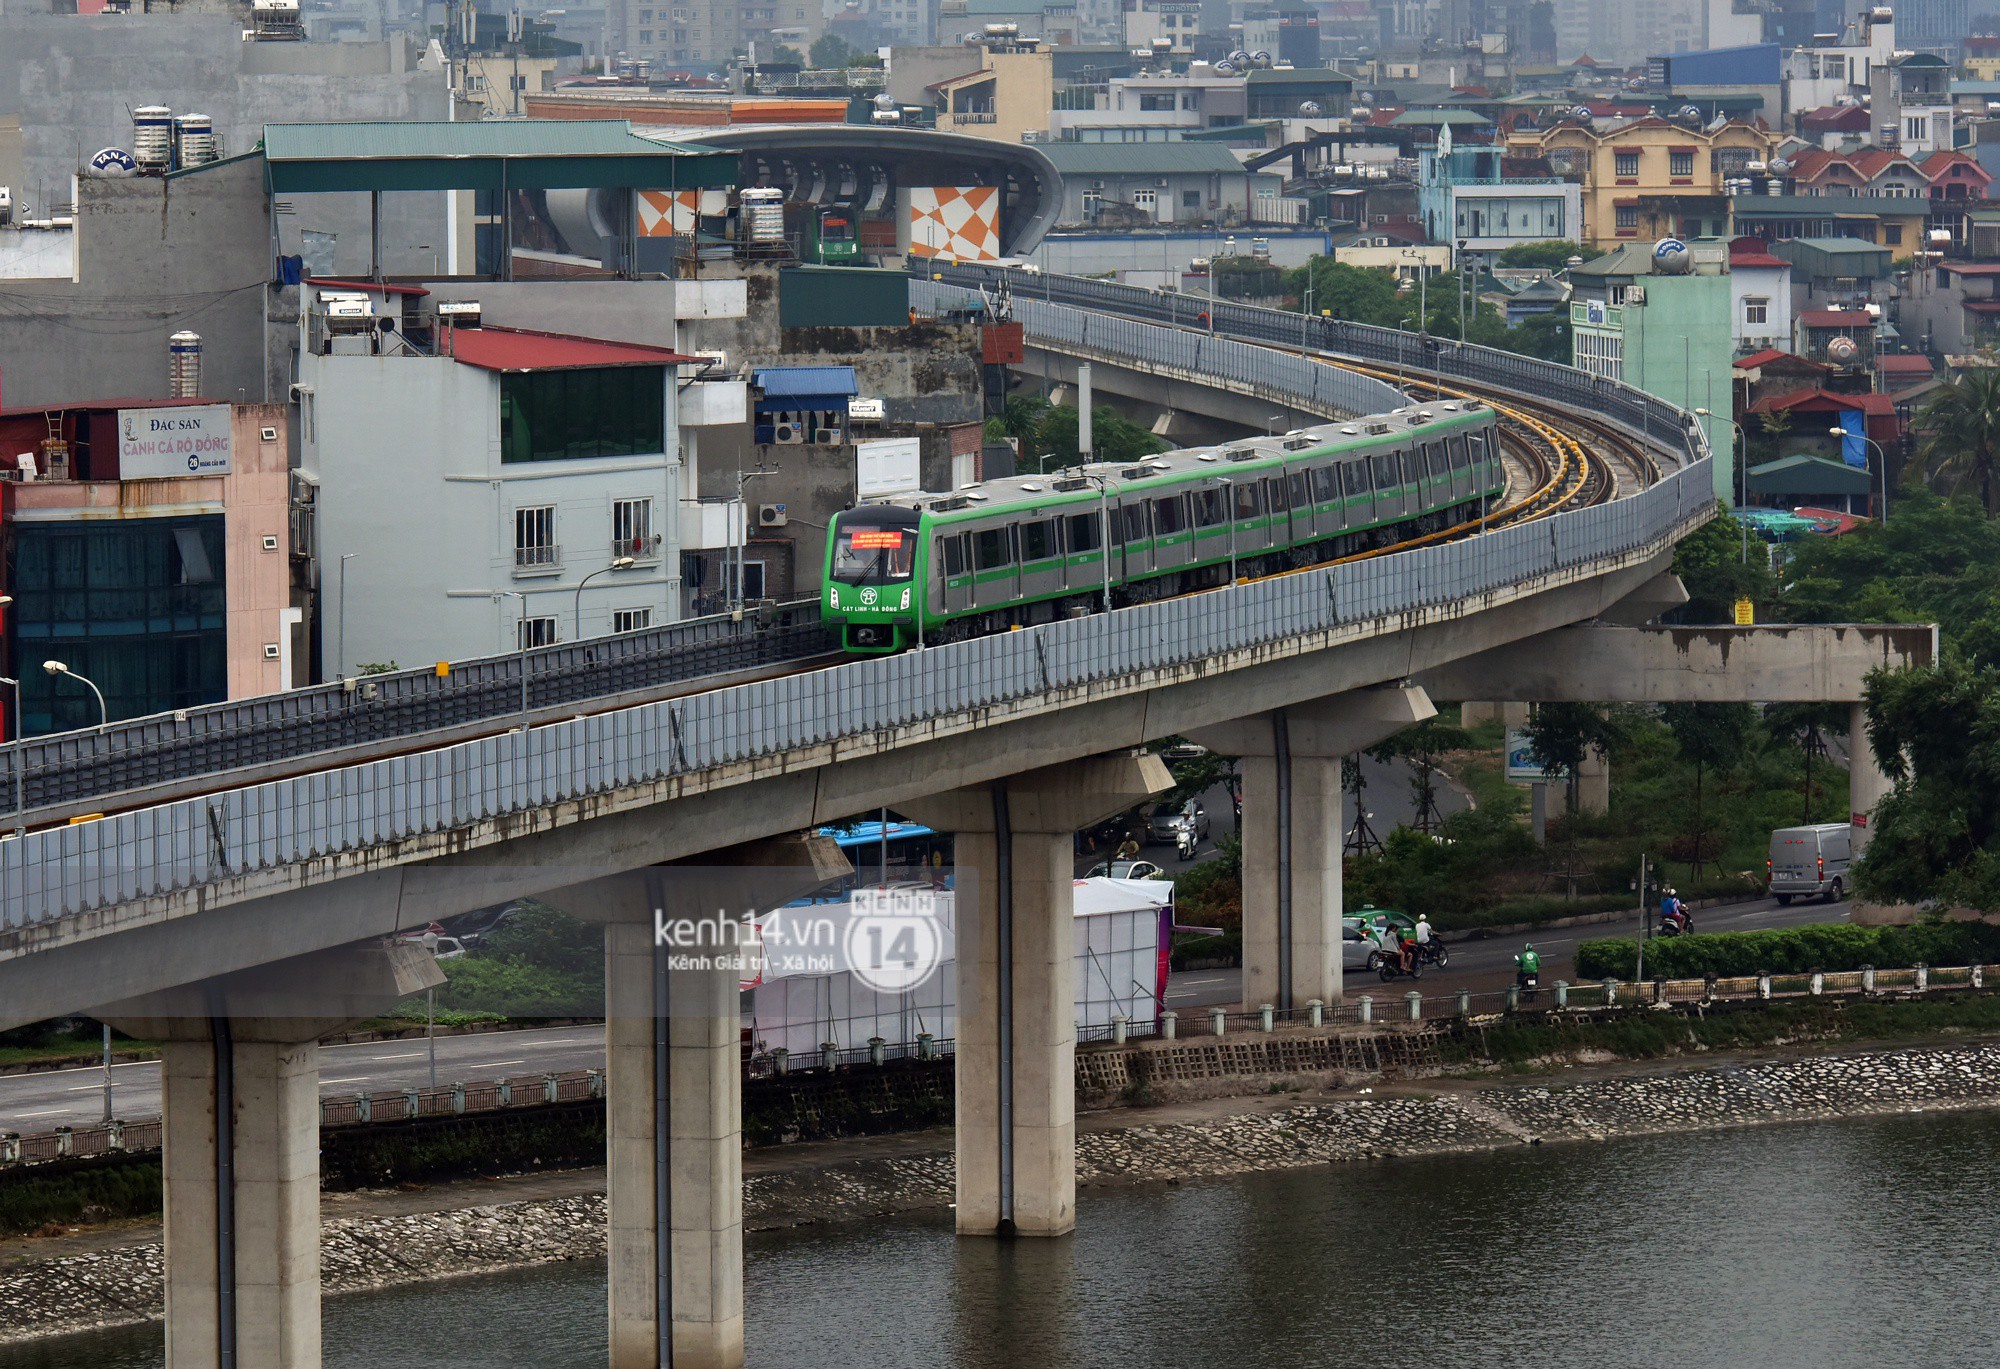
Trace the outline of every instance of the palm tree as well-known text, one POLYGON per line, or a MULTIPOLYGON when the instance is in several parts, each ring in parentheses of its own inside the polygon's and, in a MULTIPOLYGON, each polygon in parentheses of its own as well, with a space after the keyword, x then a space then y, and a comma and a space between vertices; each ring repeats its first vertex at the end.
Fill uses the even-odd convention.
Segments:
POLYGON ((1918 413, 1916 425, 1921 435, 1917 453, 1926 480, 1954 494, 1975 490, 1990 518, 2000 516, 2000 366, 1978 366, 1942 383, 1918 413))

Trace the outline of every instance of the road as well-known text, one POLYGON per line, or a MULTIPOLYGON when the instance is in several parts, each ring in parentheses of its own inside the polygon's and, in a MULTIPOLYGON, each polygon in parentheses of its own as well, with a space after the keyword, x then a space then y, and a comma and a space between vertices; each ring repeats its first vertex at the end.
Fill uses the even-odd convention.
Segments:
MULTIPOLYGON (((437 1037, 436 1042, 439 1084, 603 1067, 602 1027, 582 1026, 437 1037)), ((1529 939, 1543 955, 1544 982, 1575 977, 1572 956, 1581 939, 1637 934, 1637 917, 1615 922, 1552 930, 1548 935, 1454 942, 1449 968, 1425 974, 1420 986, 1427 995, 1458 991, 1491 992, 1502 990, 1512 977, 1512 955, 1529 939)), ((96 1123, 102 1117, 102 1069, 96 1065, 0 1077, 0 1132, 32 1133, 96 1123)), ((322 1095, 346 1095, 428 1085, 430 1075, 425 1041, 419 1039, 324 1046, 319 1053, 322 1095)), ((1848 919, 1848 905, 1797 904, 1785 909, 1768 900, 1696 912, 1697 928, 1710 931, 1756 930, 1848 919)), ((1180 972, 1170 976, 1167 1003, 1177 1011, 1238 1003, 1240 975, 1234 968, 1180 972)), ((158 1116, 160 1101, 158 1063, 134 1062, 112 1067, 115 1115, 130 1120, 158 1116)), ((1349 981, 1357 993, 1381 981, 1349 970, 1349 981)), ((1406 980, 1382 987, 1398 995, 1411 987, 1406 980)))
MULTIPOLYGON (((453 1082, 603 1067, 603 1027, 588 1026, 437 1037, 438 1083, 447 1086, 453 1082)), ((0 1077, 0 1131, 36 1132, 98 1123, 103 1113, 103 1072, 100 1065, 0 1077)), ((347 1095, 429 1085, 427 1042, 419 1039, 322 1046, 319 1054, 321 1095, 347 1095)), ((112 1066, 114 1114, 128 1120, 156 1117, 161 1109, 158 1062, 134 1062, 112 1066)))

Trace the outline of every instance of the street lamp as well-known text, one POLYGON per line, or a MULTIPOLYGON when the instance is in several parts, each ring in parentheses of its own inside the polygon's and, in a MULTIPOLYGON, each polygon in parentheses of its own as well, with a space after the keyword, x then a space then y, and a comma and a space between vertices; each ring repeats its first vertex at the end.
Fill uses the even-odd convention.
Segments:
POLYGON ((1100 498, 1100 550, 1101 556, 1103 612, 1112 612, 1112 575, 1110 562, 1111 538, 1108 498, 1110 483, 1105 477, 1079 469, 1077 475, 1097 487, 1100 498))
POLYGON ((522 713, 526 714, 529 703, 529 692, 528 669, 526 654, 528 647, 525 630, 526 612, 528 605, 527 595, 520 591, 504 591, 498 597, 509 597, 517 599, 520 605, 517 622, 516 654, 520 659, 520 705, 522 713))
POLYGON ((102 692, 94 682, 74 671, 66 663, 56 660, 48 660, 43 663, 44 670, 50 675, 59 677, 66 676, 82 683, 88 687, 96 698, 100 712, 99 730, 108 726, 108 709, 102 692))
POLYGON ((336 678, 345 678, 346 663, 345 646, 345 610, 346 606, 345 585, 345 571, 347 562, 356 557, 359 553, 349 553, 340 555, 338 566, 338 581, 340 602, 338 620, 336 678))
POLYGON ((1307 350, 1307 333, 1314 291, 1314 283, 1312 279, 1310 262, 1308 262, 1306 283, 1303 292, 1301 312, 1301 339, 1300 343, 1302 354, 1307 350))
POLYGON ((1268 415, 1266 420, 1267 426, 1267 436, 1275 437, 1278 433, 1278 425, 1288 421, 1287 415, 1283 414, 1268 415))
POLYGON ((1459 305, 1460 343, 1465 344, 1467 333, 1466 299, 1469 285, 1470 268, 1466 256, 1468 240, 1460 237, 1457 241, 1457 260, 1459 283, 1459 305))
MULTIPOLYGON (((14 835, 18 838, 25 836, 25 753, 17 748, 10 761, 14 783, 14 835)), ((9 677, 0 677, 0 685, 6 686, 11 691, 11 708, 15 740, 20 740, 20 683, 18 679, 9 677)))
MULTIPOLYGON (((1748 506, 1747 489, 1747 464, 1749 453, 1747 435, 1738 423, 1730 418, 1722 418, 1732 430, 1732 459, 1736 462, 1739 488, 1738 507, 1738 517, 1741 533, 1741 561, 1747 565, 1748 524, 1741 512, 1748 506), (1740 445, 1741 457, 1736 456, 1740 445)), ((1697 416, 1702 418, 1721 417, 1708 408, 1702 407, 1693 410, 1697 416)))
POLYGON ((1828 429, 1830 434, 1839 437, 1857 437, 1876 450, 1880 467, 1881 493, 1880 519, 1885 527, 1889 510, 1889 491, 1887 457, 1886 452, 1878 442, 1862 433, 1851 433, 1840 426, 1833 426, 1828 429))
POLYGON ((581 578, 575 590, 573 616, 573 640, 581 640, 582 636, 580 624, 581 598, 584 586, 597 576, 608 572, 629 569, 636 563, 632 556, 620 556, 612 559, 608 565, 591 572, 581 578))

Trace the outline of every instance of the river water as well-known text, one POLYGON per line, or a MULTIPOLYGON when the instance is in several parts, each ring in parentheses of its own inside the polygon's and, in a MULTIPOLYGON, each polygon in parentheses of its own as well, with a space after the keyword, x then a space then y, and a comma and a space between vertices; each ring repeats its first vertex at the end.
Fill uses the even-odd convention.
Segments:
MULTIPOLYGON (((1422 1366, 1427 1369, 1592 1365, 1781 1369, 1876 1365, 1990 1366, 2000 1362, 1995 1266, 2000 1240, 2000 1113, 1965 1113, 1774 1127, 1263 1174, 1148 1191, 1084 1191, 1076 1237, 1052 1242, 956 1240, 944 1213, 751 1237, 746 1263, 751 1369, 918 1366, 927 1369, 1095 1369, 1099 1366, 1422 1366)), ((604 1270, 595 1262, 329 1299, 324 1318, 328 1368, 580 1369, 604 1364, 604 1270)), ((0 1353, 0 1369, 151 1369, 162 1362, 157 1328, 81 1336, 0 1353)))

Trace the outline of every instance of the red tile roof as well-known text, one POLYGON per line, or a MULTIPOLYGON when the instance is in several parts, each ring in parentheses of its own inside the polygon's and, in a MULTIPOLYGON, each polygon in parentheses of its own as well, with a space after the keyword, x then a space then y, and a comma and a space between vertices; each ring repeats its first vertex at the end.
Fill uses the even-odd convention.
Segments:
POLYGON ((1804 113, 1801 126, 1829 131, 1868 131, 1871 121, 1869 111, 1858 106, 1824 106, 1804 113))
POLYGON ((1878 357, 1877 364, 1884 374, 1890 376, 1926 376, 1932 374, 1933 366, 1929 358, 1920 354, 1891 354, 1878 357))
POLYGON ((1988 277, 2000 275, 2000 263, 1962 263, 1946 262, 1940 264, 1940 269, 1962 276, 1975 277, 1988 277))
POLYGON ((492 371, 517 372, 691 363, 701 359, 660 348, 511 328, 451 328, 441 335, 449 344, 442 348, 461 363, 492 371))
POLYGON ((56 412, 77 412, 164 407, 210 405, 224 401, 208 398, 126 398, 96 398, 22 406, 0 407, 0 418, 40 415, 56 412))
POLYGON ((1827 408, 1838 410, 1869 412, 1868 406, 1863 401, 1876 397, 1887 402, 1888 396, 1863 396, 1836 394, 1816 386, 1779 395, 1767 395, 1751 403, 1750 412, 1786 412, 1803 408, 1827 408))
POLYGON ((1791 264, 1767 251, 1755 250, 1740 250, 1732 248, 1729 258, 1729 263, 1732 269, 1770 268, 1787 268, 1791 264))
POLYGON ((1801 325, 1810 328, 1828 328, 1873 327, 1877 321, 1874 315, 1858 310, 1808 310, 1799 312, 1798 319, 1801 325))
POLYGON ((341 290, 399 295, 426 296, 432 293, 426 288, 414 285, 371 281, 312 277, 306 283, 316 288, 329 288, 341 290))
POLYGON ((1790 363, 1793 368, 1826 371, 1832 369, 1824 365, 1779 349, 1767 348, 1738 359, 1732 365, 1738 369, 1758 369, 1781 361, 1790 363))

